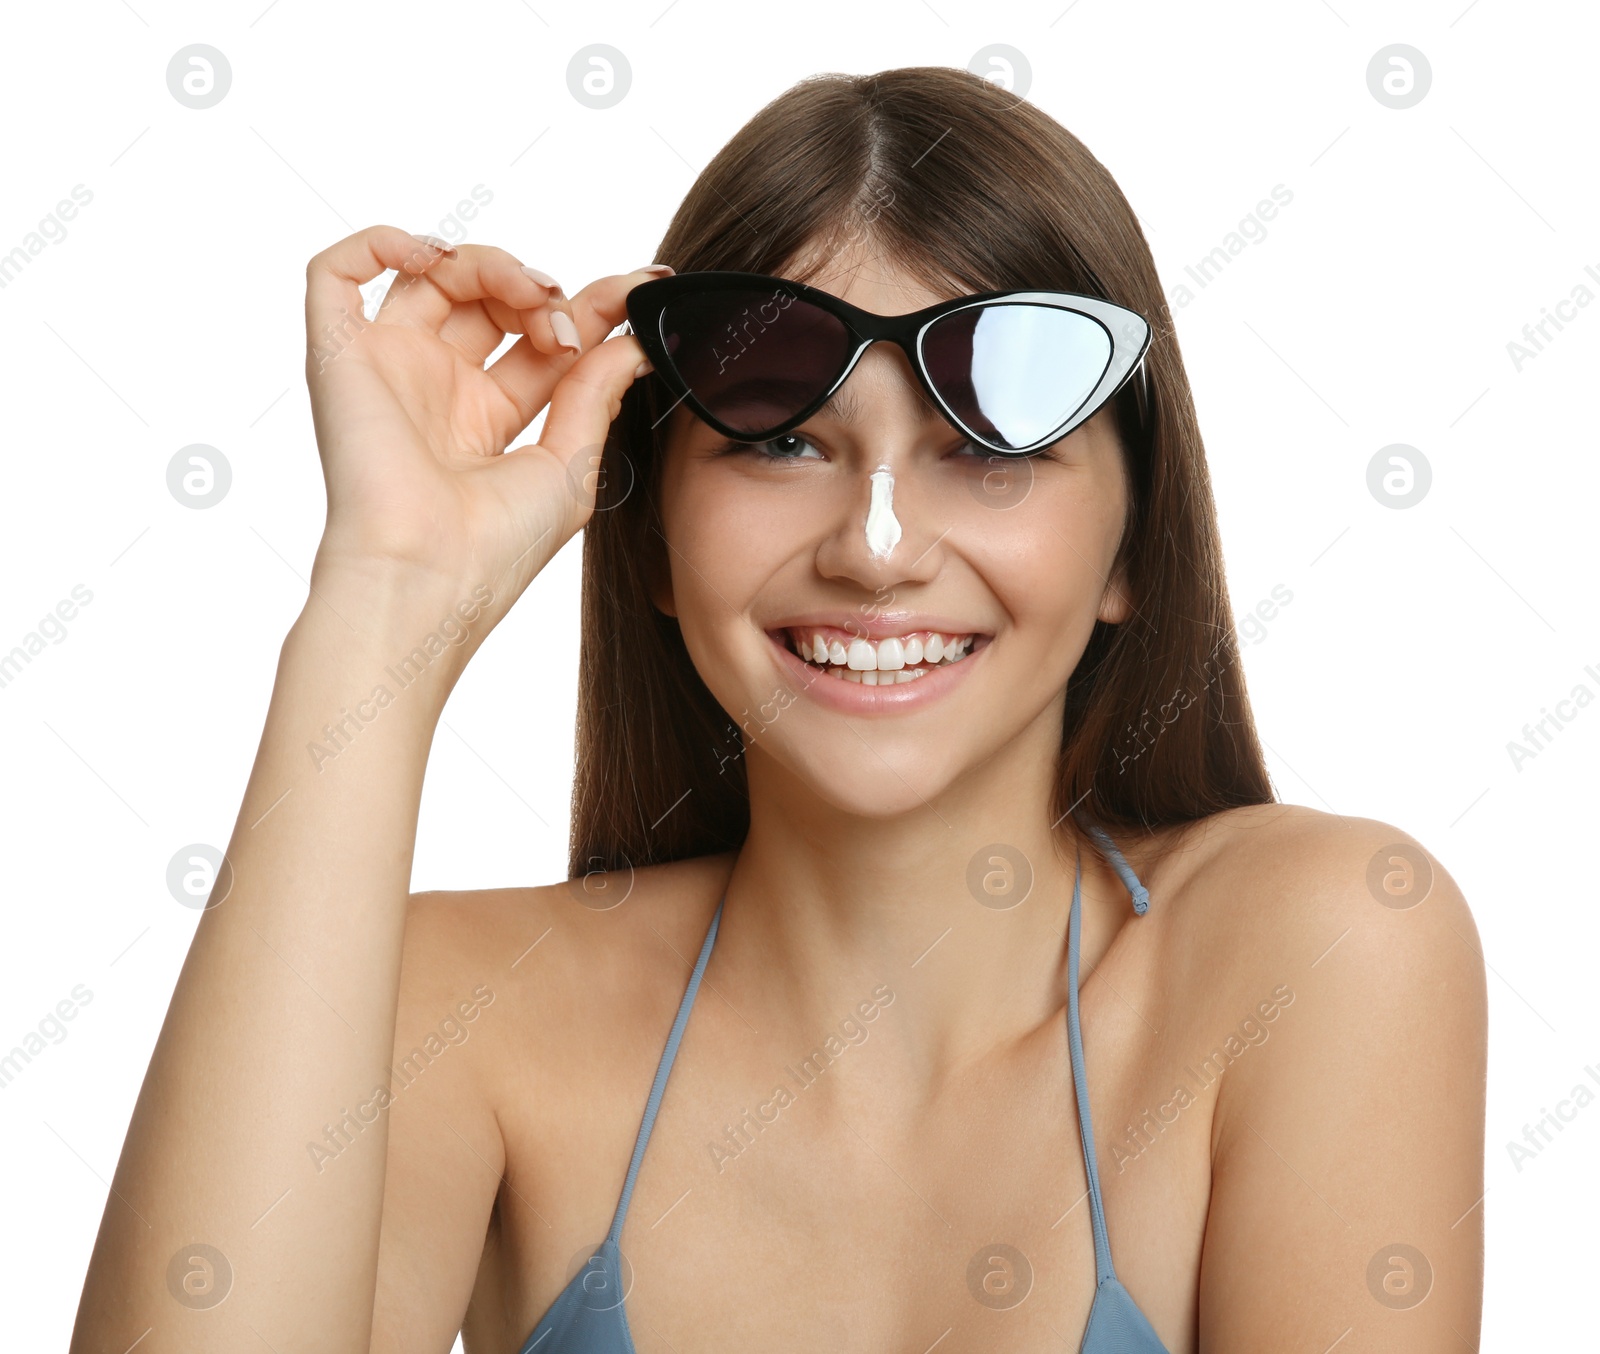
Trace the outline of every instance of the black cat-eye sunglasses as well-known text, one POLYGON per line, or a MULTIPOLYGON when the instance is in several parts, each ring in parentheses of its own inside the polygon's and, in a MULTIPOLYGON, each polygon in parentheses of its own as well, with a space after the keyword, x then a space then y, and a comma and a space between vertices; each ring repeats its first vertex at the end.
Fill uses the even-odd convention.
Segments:
POLYGON ((627 294, 629 326, 661 379, 698 417, 725 437, 759 443, 789 431, 815 413, 843 383, 869 344, 884 339, 898 344, 942 414, 958 431, 998 456, 1026 456, 1057 442, 1103 407, 1138 369, 1141 418, 1147 417, 1148 393, 1142 362, 1152 334, 1143 315, 1100 298, 1049 290, 994 291, 953 298, 911 313, 879 316, 805 283, 755 273, 709 270, 685 272, 641 283, 627 294))

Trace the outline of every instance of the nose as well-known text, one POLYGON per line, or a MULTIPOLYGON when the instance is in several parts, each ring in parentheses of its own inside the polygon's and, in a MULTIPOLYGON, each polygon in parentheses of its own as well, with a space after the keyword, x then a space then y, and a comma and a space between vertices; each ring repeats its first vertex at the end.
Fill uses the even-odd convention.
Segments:
POLYGON ((865 524, 865 534, 870 554, 880 559, 889 554, 901 539, 903 532, 894 512, 893 495, 894 483, 892 467, 882 465, 870 472, 871 488, 865 524))
POLYGON ((848 428, 855 455, 842 464, 830 510, 836 521, 819 549, 818 568, 827 576, 851 580, 870 590, 933 578, 939 570, 941 529, 934 520, 933 501, 912 468, 919 448, 935 422, 941 430, 947 426, 931 408, 902 351, 890 344, 875 344, 864 354, 846 382, 848 404, 860 411, 848 428))

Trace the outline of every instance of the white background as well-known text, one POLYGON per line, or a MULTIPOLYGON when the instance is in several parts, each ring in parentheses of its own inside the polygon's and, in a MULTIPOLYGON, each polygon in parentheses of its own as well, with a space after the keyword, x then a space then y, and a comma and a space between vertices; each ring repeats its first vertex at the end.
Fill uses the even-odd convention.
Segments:
MULTIPOLYGON (((1600 305, 1589 305, 1519 372, 1506 346, 1583 282, 1600 298, 1600 204, 1593 160, 1600 25, 1582 6, 1346 1, 1215 6, 809 0, 803 7, 683 0, 564 9, 551 0, 416 5, 97 3, 9 8, 0 64, 6 128, 0 254, 20 245, 79 183, 93 200, 0 290, 0 653, 82 584, 94 598, 0 695, 6 926, 0 968, 0 1054, 83 983, 93 1000, 0 1094, 0 1147, 6 1167, 0 1336, 7 1348, 64 1348, 127 1120, 198 914, 168 892, 167 863, 188 843, 226 845, 255 750, 283 635, 300 608, 324 505, 303 380, 303 267, 311 253, 374 221, 506 246, 576 290, 594 277, 643 265, 696 172, 757 108, 808 73, 968 62, 990 43, 1014 46, 1032 67, 1027 96, 1071 128, 1112 171, 1141 217, 1168 292, 1280 183, 1294 195, 1259 239, 1175 314, 1210 458, 1236 612, 1284 587, 1293 593, 1243 659, 1282 798, 1392 823, 1419 837, 1457 879, 1474 909, 1490 969, 1486 1349, 1591 1338, 1599 1104, 1518 1171, 1506 1145, 1600 1064, 1594 885, 1577 846, 1591 839, 1600 701, 1518 769, 1506 745, 1580 683, 1600 696, 1600 635, 1593 599, 1597 445, 1591 406, 1600 305), (591 42, 617 47, 632 67, 629 94, 609 110, 587 108, 568 90, 568 61, 591 42), (191 442, 220 449, 234 478, 221 504, 194 511, 168 493, 167 463, 191 442), (168 60, 193 42, 219 48, 232 66, 226 98, 195 111, 168 92, 168 60), (1368 92, 1368 60, 1393 42, 1419 48, 1432 68, 1426 97, 1397 111, 1368 92), (1367 463, 1391 442, 1420 450, 1433 483, 1416 507, 1385 507, 1367 488, 1367 463), (493 198, 473 222, 450 220, 478 184, 493 198)), ((577 539, 542 574, 458 684, 437 738, 424 798, 413 886, 469 888, 564 879, 577 653, 577 539)))

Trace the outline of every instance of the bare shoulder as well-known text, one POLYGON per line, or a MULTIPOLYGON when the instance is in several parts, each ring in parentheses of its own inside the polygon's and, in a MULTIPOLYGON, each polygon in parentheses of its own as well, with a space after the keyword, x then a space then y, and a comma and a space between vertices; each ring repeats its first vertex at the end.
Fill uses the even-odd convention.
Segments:
POLYGON ((1481 965, 1481 947, 1469 904, 1443 863, 1415 837, 1397 826, 1370 818, 1343 816, 1296 805, 1270 804, 1228 810, 1171 832, 1151 860, 1151 891, 1176 899, 1170 924, 1213 956, 1222 948, 1240 959, 1252 958, 1268 963, 1309 965, 1346 943, 1374 964, 1422 963, 1433 949, 1465 950, 1481 965))
POLYGON ((1334 1321, 1354 1308, 1409 1315, 1431 1291, 1428 1339, 1449 1348, 1450 1327, 1471 1337, 1481 1298, 1482 1188, 1487 1027, 1486 965, 1469 903, 1441 861, 1409 832, 1387 822, 1277 804, 1228 811, 1175 832, 1151 871, 1152 916, 1165 895, 1171 902, 1161 959, 1200 1030, 1219 1076, 1211 1131, 1212 1187, 1203 1264, 1202 1337, 1228 1330, 1231 1349, 1277 1348, 1285 1334, 1259 1303, 1261 1269, 1242 1262, 1271 1253, 1266 1269, 1299 1295, 1297 1315, 1334 1321))
MULTIPOLYGON (((1318 1022, 1336 1026, 1363 1011, 1386 1011, 1393 1020, 1455 1022, 1470 1031, 1486 1026, 1485 966, 1479 935, 1468 901, 1442 862, 1409 832, 1381 820, 1336 815, 1301 806, 1276 804, 1244 807, 1215 815, 1170 834, 1148 873, 1154 915, 1164 897, 1171 900, 1163 962, 1189 1010, 1210 1010, 1219 1021, 1237 1020, 1277 988, 1318 990, 1318 1022)), ((1222 1095, 1218 1108, 1225 1111, 1232 1096, 1222 1095)))
MULTIPOLYGON (((461 891, 429 891, 410 895, 406 934, 407 962, 414 957, 427 972, 464 961, 495 962, 505 957, 505 948, 522 940, 539 945, 545 936, 571 932, 615 947, 647 934, 707 921, 735 859, 734 852, 611 871, 597 871, 581 877, 546 884, 461 891)), ((512 956, 513 963, 526 955, 520 948, 512 956)))
MULTIPOLYGON (((603 873, 542 885, 413 894, 408 905, 399 1022, 429 1025, 473 995, 482 1008, 504 1000, 509 1018, 485 1023, 485 1031, 509 1025, 509 1036, 528 1046, 566 1022, 593 1020, 597 1012, 623 1012, 640 1001, 649 1002, 653 976, 669 987, 684 976, 676 958, 687 952, 691 964, 735 857, 729 853, 603 873), (523 1020, 537 1009, 540 1024, 530 1027, 523 1020)), ((486 1056, 498 1039, 483 1039, 486 1056)))
POLYGON ((327 1127, 323 1142, 311 1144, 320 1170, 350 1170, 337 1159, 370 1149, 369 1125, 388 1115, 386 1170, 373 1349, 447 1348, 479 1284, 500 1282, 494 1271, 484 1280, 485 1239, 497 1237, 496 1202, 506 1175, 533 1168, 549 1122, 569 1123, 596 1083, 583 1081, 582 1069, 613 1061, 597 1054, 624 1044, 615 1033, 639 1003, 669 1001, 678 951, 698 945, 708 898, 714 908, 718 874, 731 868, 731 857, 684 862, 536 887, 415 893, 408 902, 390 1067, 377 1071, 374 1093, 327 1127))

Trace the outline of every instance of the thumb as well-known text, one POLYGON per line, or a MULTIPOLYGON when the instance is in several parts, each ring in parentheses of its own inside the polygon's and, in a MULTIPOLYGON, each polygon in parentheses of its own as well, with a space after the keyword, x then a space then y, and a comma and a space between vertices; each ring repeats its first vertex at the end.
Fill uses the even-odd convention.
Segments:
POLYGON ((623 334, 604 341, 580 356, 559 379, 551 394, 542 430, 537 443, 511 449, 506 457, 536 457, 549 461, 565 481, 574 510, 567 529, 568 537, 583 527, 593 512, 600 478, 600 458, 611 424, 620 413, 623 396, 635 381, 637 368, 647 359, 635 336, 623 334))

